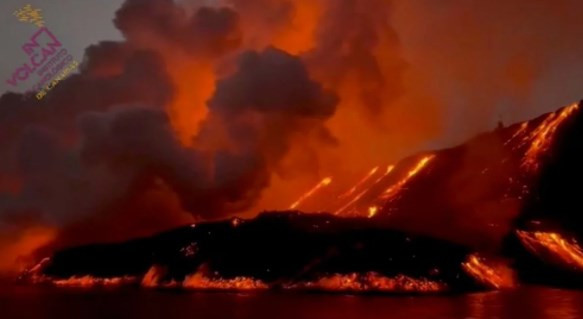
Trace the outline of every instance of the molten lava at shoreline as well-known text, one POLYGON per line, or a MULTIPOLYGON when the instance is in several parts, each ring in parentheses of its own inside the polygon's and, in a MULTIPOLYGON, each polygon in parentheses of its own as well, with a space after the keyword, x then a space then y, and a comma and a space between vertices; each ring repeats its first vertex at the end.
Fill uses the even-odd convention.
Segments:
POLYGON ((466 289, 464 280, 457 275, 467 250, 462 247, 424 237, 412 237, 405 234, 372 226, 368 218, 353 219, 324 214, 291 213, 267 213, 251 220, 241 220, 236 224, 231 221, 196 224, 152 237, 119 244, 94 245, 61 251, 21 276, 24 281, 64 287, 111 287, 123 285, 140 285, 147 288, 175 288, 199 290, 247 290, 288 289, 351 292, 424 293, 466 289), (340 285, 345 279, 354 278, 353 290, 340 285), (387 251, 385 247, 400 247, 399 251, 387 251), (339 267, 347 270, 341 273, 336 271, 339 267), (435 267, 444 270, 435 273, 435 267), (450 257, 442 260, 444 254, 450 257), (340 284, 334 289, 334 282, 340 284))
POLYGON ((285 289, 298 290, 309 290, 331 292, 346 292, 350 293, 361 292, 407 293, 423 294, 440 293, 447 292, 448 288, 446 284, 425 279, 416 279, 401 275, 391 278, 379 274, 374 272, 370 272, 365 274, 349 273, 351 274, 336 274, 322 277, 314 281, 297 283, 292 285, 286 286, 285 289))
POLYGON ((583 250, 576 241, 566 239, 560 233, 546 232, 530 232, 519 230, 517 230, 516 233, 522 244, 532 253, 544 260, 554 263, 558 266, 564 268, 579 272, 583 272, 583 250))
POLYGON ((270 287, 261 281, 247 277, 237 277, 229 279, 217 278, 210 278, 198 272, 194 274, 187 276, 181 286, 187 289, 202 290, 232 290, 236 291, 253 290, 264 290, 270 287))
MULTIPOLYGON (((464 241, 469 234, 481 238, 472 228, 491 234, 493 229, 500 229, 500 238, 514 232, 513 228, 494 228, 522 215, 528 216, 529 201, 538 200, 523 188, 535 193, 538 185, 537 174, 523 174, 525 159, 536 159, 538 174, 547 174, 545 152, 559 152, 555 145, 567 138, 577 138, 569 135, 578 122, 563 127, 566 118, 580 115, 577 107, 569 106, 550 115, 485 134, 455 148, 412 156, 393 165, 388 165, 384 174, 375 166, 347 188, 327 188, 332 182, 332 177, 326 177, 299 198, 291 207, 317 206, 332 207, 331 213, 265 212, 252 219, 233 218, 211 222, 202 222, 150 237, 116 244, 90 245, 58 251, 40 266, 23 275, 24 280, 66 287, 91 287, 131 285, 153 288, 175 288, 199 290, 250 290, 283 289, 315 290, 332 292, 433 293, 511 288, 517 285, 513 270, 504 258, 492 258, 473 253, 477 245, 464 241), (429 218, 428 222, 404 223, 407 218, 429 218), (495 150, 499 156, 483 156, 482 149, 495 150)), ((515 235, 530 253, 578 271, 583 270, 583 250, 575 243, 553 233, 516 231, 515 235)))
POLYGON ((514 271, 507 265, 499 263, 488 263, 486 259, 477 254, 472 254, 468 256, 468 259, 462 265, 463 269, 479 282, 493 289, 503 289, 514 288, 516 285, 516 281, 514 271))

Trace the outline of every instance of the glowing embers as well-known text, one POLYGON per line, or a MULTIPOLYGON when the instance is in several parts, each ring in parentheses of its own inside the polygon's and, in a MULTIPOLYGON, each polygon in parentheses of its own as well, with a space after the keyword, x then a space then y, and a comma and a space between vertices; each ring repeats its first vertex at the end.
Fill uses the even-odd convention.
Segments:
POLYGON ((119 286, 133 283, 137 280, 133 277, 120 277, 104 278, 100 278, 89 276, 84 276, 80 277, 72 277, 68 279, 57 280, 53 280, 53 285, 61 287, 70 287, 87 288, 98 287, 119 286))
POLYGON ((429 164, 435 157, 435 155, 426 155, 419 160, 413 168, 409 170, 405 177, 404 177, 395 184, 388 188, 381 196, 382 199, 391 199, 395 197, 406 184, 429 164))
POLYGON ((511 288, 515 286, 516 282, 514 272, 508 265, 501 261, 490 261, 483 257, 476 254, 472 254, 467 257, 466 261, 462 263, 462 267, 466 273, 475 279, 479 283, 489 288, 498 289, 511 288))
POLYGON ((80 288, 116 287, 124 285, 131 285, 137 283, 137 278, 128 276, 124 277, 118 277, 104 278, 87 275, 83 276, 75 276, 65 279, 60 279, 40 275, 42 276, 34 276, 29 280, 33 283, 38 284, 45 284, 52 285, 57 287, 80 288))
POLYGON ((167 273, 167 269, 161 266, 153 265, 143 277, 141 283, 141 287, 154 288, 180 288, 198 290, 231 290, 235 291, 242 290, 260 290, 270 288, 266 284, 259 280, 248 277, 238 277, 227 279, 216 277, 209 277, 204 274, 205 272, 200 269, 193 274, 186 276, 182 282, 171 280, 165 280, 167 273))
POLYGON ((21 278, 35 284, 41 284, 52 285, 58 287, 81 288, 117 287, 124 285, 131 285, 138 282, 136 277, 129 276, 117 277, 95 277, 90 275, 74 276, 65 279, 46 276, 42 274, 43 269, 50 264, 51 260, 48 258, 44 258, 35 266, 29 270, 24 272, 21 278))
POLYGON ((311 197, 323 188, 331 184, 332 180, 332 178, 331 177, 327 177, 322 180, 315 186, 307 192, 304 194, 295 202, 288 208, 293 209, 295 209, 299 207, 299 205, 307 199, 311 197))
POLYGON ((534 129, 530 134, 523 139, 523 143, 530 143, 524 155, 521 165, 522 168, 528 171, 536 171, 539 167, 539 161, 540 155, 547 151, 550 147, 552 143, 554 135, 561 124, 579 108, 579 104, 573 104, 566 107, 559 113, 554 112, 548 115, 541 124, 534 129))
POLYGON ((334 274, 320 278, 314 281, 303 282, 285 286, 288 289, 313 290, 335 292, 386 292, 419 293, 433 293, 447 291, 448 289, 447 285, 443 283, 422 278, 418 279, 402 275, 398 275, 393 278, 387 277, 374 272, 369 272, 364 274, 353 273, 345 274, 334 274))
POLYGON ((543 260, 556 264, 559 266, 579 271, 583 271, 583 251, 575 240, 568 240, 558 233, 546 232, 531 232, 518 230, 516 232, 519 239, 525 248, 543 260))
POLYGON ((260 290, 267 289, 270 287, 261 281, 248 277, 237 277, 228 279, 220 278, 211 278, 206 276, 200 272, 195 273, 186 277, 182 286, 187 289, 206 290, 232 290, 236 291, 243 290, 260 290))

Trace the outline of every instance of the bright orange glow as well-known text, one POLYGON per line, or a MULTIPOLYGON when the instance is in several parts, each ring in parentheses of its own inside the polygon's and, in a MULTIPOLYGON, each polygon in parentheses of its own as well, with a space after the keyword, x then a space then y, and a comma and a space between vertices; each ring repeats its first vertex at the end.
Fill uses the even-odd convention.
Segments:
POLYGON ((479 282, 491 288, 498 289, 507 288, 511 288, 515 286, 515 278, 513 270, 502 263, 492 264, 487 264, 485 259, 475 254, 473 254, 468 256, 467 260, 462 263, 462 268, 471 276, 479 282))
POLYGON ((0 272, 17 273, 22 271, 27 267, 31 266, 32 262, 30 255, 37 249, 47 244, 53 240, 57 234, 57 230, 53 228, 41 226, 34 226, 36 227, 31 227, 14 236, 9 235, 5 237, 0 234, 0 272))
POLYGON ((294 1, 294 10, 292 19, 288 28, 284 28, 279 31, 271 41, 274 46, 283 49, 292 54, 300 54, 310 50, 315 46, 316 42, 315 36, 317 35, 316 31, 321 20, 322 10, 320 1, 294 1))
POLYGON ((405 177, 395 184, 387 189, 381 196, 384 199, 388 199, 394 197, 402 188, 405 185, 415 176, 422 170, 427 166, 427 164, 435 158, 435 155, 427 155, 422 158, 407 174, 405 177))
POLYGON ((518 237, 523 245, 534 254, 540 257, 550 256, 553 260, 549 260, 561 266, 564 266, 581 271, 583 271, 583 249, 573 240, 567 240, 557 233, 547 232, 530 232, 517 230, 518 237))
POLYGON ((369 272, 365 274, 352 273, 348 274, 335 274, 320 278, 314 281, 291 285, 285 288, 292 289, 302 289, 328 291, 359 292, 369 291, 388 292, 405 292, 428 293, 447 291, 447 285, 442 283, 425 279, 417 279, 402 275, 399 275, 393 278, 386 277, 374 272, 369 272))
POLYGON ((116 277, 112 278, 97 278, 90 276, 85 276, 83 277, 74 277, 67 279, 61 280, 57 280, 53 281, 54 285, 61 287, 79 287, 86 288, 98 286, 118 286, 128 282, 130 282, 134 280, 131 278, 116 277))
POLYGON ((368 210, 368 218, 372 218, 373 217, 377 214, 378 210, 378 206, 370 206, 368 210))
POLYGON ((132 277, 121 277, 103 278, 99 278, 87 275, 78 277, 76 276, 66 279, 53 279, 46 277, 40 277, 36 278, 35 283, 47 283, 59 287, 82 288, 107 287, 117 287, 123 285, 136 283, 136 279, 132 277))
POLYGON ((521 166, 525 169, 531 171, 536 171, 539 166, 539 161, 540 155, 547 151, 551 145, 556 131, 565 120, 577 110, 579 106, 576 103, 566 107, 558 114, 554 112, 548 115, 546 119, 535 129, 531 133, 528 137, 526 137, 524 142, 531 142, 524 156, 521 166))
POLYGON ((355 185, 349 190, 341 195, 337 198, 342 198, 347 197, 351 195, 359 188, 368 181, 371 177, 375 175, 378 170, 379 166, 376 166, 368 172, 366 176, 365 176, 355 185))
POLYGON ((216 78, 212 63, 201 58, 197 59, 190 58, 177 53, 166 53, 167 70, 171 78, 175 93, 168 107, 168 113, 173 127, 177 136, 184 145, 191 146, 193 137, 198 133, 200 122, 206 118, 208 111, 206 104, 207 100, 211 97, 214 91, 216 78))
POLYGON ((327 177, 322 180, 315 186, 314 187, 304 194, 295 202, 290 206, 290 209, 295 209, 301 205, 304 201, 312 196, 316 193, 321 189, 331 184, 332 180, 332 178, 331 177, 327 177))
POLYGON ((236 227, 240 225, 242 221, 241 220, 240 218, 235 217, 231 219, 231 225, 234 227, 236 227))
POLYGON ((157 287, 160 285, 161 280, 163 276, 163 270, 161 267, 153 265, 147 272, 142 279, 141 284, 144 287, 152 288, 157 287))
POLYGON ((186 277, 183 283, 183 288, 202 290, 260 290, 269 288, 266 284, 259 280, 246 277, 236 277, 231 279, 213 278, 209 278, 198 272, 194 274, 186 277))

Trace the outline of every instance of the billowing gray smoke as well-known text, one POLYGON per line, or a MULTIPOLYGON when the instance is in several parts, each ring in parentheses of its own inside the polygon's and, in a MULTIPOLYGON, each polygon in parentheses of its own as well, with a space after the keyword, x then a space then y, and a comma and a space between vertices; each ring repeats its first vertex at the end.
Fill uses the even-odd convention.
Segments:
POLYGON ((507 108, 508 104, 520 106, 537 100, 546 107, 579 99, 580 95, 561 100, 562 92, 581 92, 581 82, 573 81, 581 46, 580 1, 513 0, 501 2, 486 1, 296 0, 126 0, 115 16, 114 23, 125 39, 98 43, 87 48, 79 73, 61 82, 40 102, 33 95, 9 93, 0 96, 0 228, 36 222, 58 225, 89 224, 80 234, 96 228, 96 239, 118 232, 132 237, 131 228, 156 231, 196 219, 211 219, 250 209, 276 175, 280 177, 291 171, 302 171, 302 183, 316 177, 318 168, 306 174, 311 167, 327 167, 326 175, 343 176, 358 175, 376 165, 394 161, 436 140, 447 145, 493 126, 504 108, 507 122, 527 118, 547 110, 540 108, 507 108), (332 152, 321 145, 336 145, 332 152), (182 120, 198 112, 199 118, 182 120), (566 81, 562 71, 571 72, 566 81), (201 8, 202 1, 213 5, 201 8))
MULTIPOLYGON (((326 90, 311 78, 302 60, 279 49, 269 48, 259 51, 239 49, 238 16, 232 9, 202 7, 192 14, 170 0, 128 1, 117 12, 115 23, 126 37, 126 42, 103 42, 88 48, 80 72, 61 83, 40 102, 30 95, 7 93, 0 98, 0 181, 0 222, 6 227, 23 216, 33 216, 37 222, 61 226, 95 219, 95 215, 117 213, 135 218, 137 226, 147 216, 132 203, 140 202, 153 191, 161 189, 177 198, 181 210, 203 219, 212 219, 247 209, 256 202, 295 138, 316 133, 325 144, 334 142, 323 123, 334 114, 338 99, 334 93, 326 90), (186 147, 176 136, 168 116, 167 106, 175 94, 173 84, 165 68, 164 54, 172 50, 179 50, 192 57, 230 54, 237 57, 234 71, 217 81, 215 91, 208 103, 209 113, 192 145, 186 147), (218 135, 222 143, 213 142, 218 135)), ((147 225, 148 231, 160 230, 169 225, 147 225)))

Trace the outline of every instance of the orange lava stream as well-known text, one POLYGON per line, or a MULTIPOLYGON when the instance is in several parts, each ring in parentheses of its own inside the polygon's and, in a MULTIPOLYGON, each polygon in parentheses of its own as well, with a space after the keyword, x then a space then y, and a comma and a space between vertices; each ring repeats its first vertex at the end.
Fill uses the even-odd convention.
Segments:
POLYGON ((579 108, 579 104, 572 104, 572 105, 565 107, 558 115, 554 112, 548 115, 542 123, 525 138, 524 143, 530 142, 530 146, 525 153, 521 166, 525 169, 531 171, 537 170, 539 166, 538 160, 541 154, 548 150, 551 144, 556 131, 563 122, 579 108))
MULTIPOLYGON (((376 179, 370 186, 359 193, 350 200, 344 205, 333 213, 336 215, 338 215, 353 205, 365 195, 372 187, 380 182, 384 178, 394 170, 395 166, 393 165, 389 165, 386 170, 384 174, 376 179)), ((378 170, 378 166, 371 170, 367 176, 356 185, 353 189, 355 190, 364 183, 375 174, 378 170)), ((379 208, 375 205, 369 207, 367 215, 368 218, 372 218, 378 212, 379 208)), ((337 198, 341 198, 348 194, 349 196, 348 192, 342 195, 337 198)), ((352 194, 352 188, 350 192, 352 194)))
POLYGON ((462 263, 462 268, 471 276, 479 282, 487 286, 488 287, 496 289, 511 288, 515 286, 515 280, 514 271, 505 265, 501 264, 496 265, 492 264, 486 264, 485 260, 476 254, 468 255, 467 261, 462 263))
POLYGON ((317 279, 316 281, 305 282, 285 287, 288 289, 301 289, 327 291, 346 292, 362 292, 366 291, 389 292, 404 292, 431 293, 445 291, 449 288, 443 283, 438 282, 425 279, 417 279, 402 275, 391 278, 384 276, 374 272, 369 272, 365 274, 352 273, 348 274, 335 274, 317 279))
POLYGON ((56 228, 45 226, 33 226, 14 234, 6 234, 0 233, 0 273, 15 274, 21 272, 26 268, 31 266, 35 261, 32 255, 35 250, 51 242, 56 236, 58 232, 56 228))
POLYGON ((332 182, 332 178, 330 177, 326 177, 310 190, 304 194, 295 202, 288 208, 293 209, 295 209, 304 201, 312 196, 316 193, 321 189, 327 186, 332 182))
POLYGON ((387 189, 381 196, 384 199, 388 199, 393 197, 398 194, 402 187, 405 185, 415 176, 428 165, 428 163, 434 159, 436 155, 426 155, 409 171, 405 177, 395 184, 387 189))
POLYGON ((51 260, 50 258, 43 258, 40 262, 30 269, 24 271, 21 278, 26 280, 31 283, 36 284, 46 284, 58 287, 79 288, 111 287, 118 287, 124 285, 130 285, 138 282, 137 278, 131 276, 115 277, 95 277, 90 275, 78 276, 73 276, 69 278, 63 279, 47 276, 42 274, 43 269, 50 264, 51 260))
POLYGON ((384 174, 376 180, 375 180, 374 184, 376 184, 380 182, 381 180, 387 176, 394 170, 395 166, 396 165, 389 165, 386 170, 384 174))
POLYGON ((342 198, 347 197, 351 195, 359 188, 364 184, 372 177, 375 175, 379 168, 380 167, 376 166, 368 172, 366 176, 365 176, 355 185, 349 190, 343 194, 342 194, 337 198, 342 198))
POLYGON ((355 203, 361 198, 365 195, 368 190, 369 189, 366 189, 364 190, 358 194, 346 204, 334 212, 334 215, 338 215, 347 209, 355 203))
POLYGON ((183 288, 202 290, 260 290, 270 288, 266 284, 259 280, 247 277, 236 277, 231 279, 215 278, 209 278, 198 272, 186 277, 183 283, 183 288))
POLYGON ((562 266, 567 266, 583 272, 583 249, 574 241, 568 241, 559 234, 550 232, 530 232, 517 230, 518 237, 522 243, 529 251, 542 258, 551 257, 554 262, 562 266))
POLYGON ((504 145, 508 145, 509 144, 524 133, 525 133, 528 127, 529 123, 527 122, 523 122, 519 128, 504 144, 504 145))

